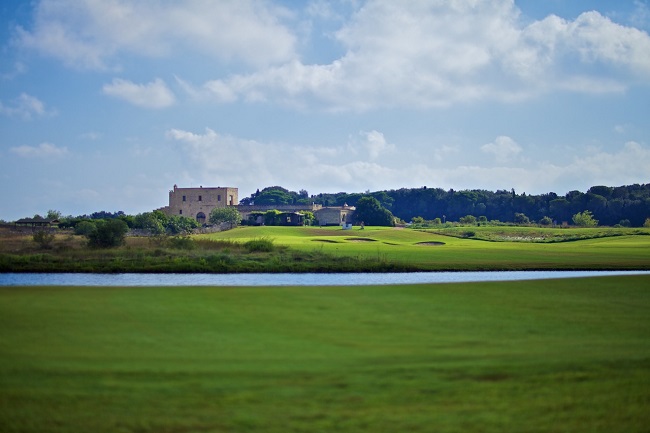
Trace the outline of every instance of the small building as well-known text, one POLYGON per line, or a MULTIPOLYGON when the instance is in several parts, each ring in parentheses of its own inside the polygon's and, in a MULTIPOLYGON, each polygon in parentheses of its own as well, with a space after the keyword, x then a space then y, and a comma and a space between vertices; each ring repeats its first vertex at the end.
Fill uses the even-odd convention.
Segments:
POLYGON ((34 218, 26 218, 20 219, 14 222, 15 227, 30 227, 34 230, 38 228, 43 229, 47 228, 48 229, 58 226, 60 220, 56 219, 50 219, 39 217, 34 218))
POLYGON ((238 205, 238 189, 231 187, 217 187, 179 188, 175 184, 172 190, 169 191, 169 205, 159 209, 169 216, 183 216, 195 219, 201 224, 205 224, 209 219, 212 209, 238 205))
POLYGON ((352 219, 356 207, 344 205, 343 207, 324 207, 314 212, 315 218, 317 219, 320 226, 343 225, 348 224, 353 222, 352 219))
POLYGON ((303 214, 296 212, 285 212, 280 214, 279 215, 280 225, 285 226, 303 226, 305 223, 305 217, 303 214))

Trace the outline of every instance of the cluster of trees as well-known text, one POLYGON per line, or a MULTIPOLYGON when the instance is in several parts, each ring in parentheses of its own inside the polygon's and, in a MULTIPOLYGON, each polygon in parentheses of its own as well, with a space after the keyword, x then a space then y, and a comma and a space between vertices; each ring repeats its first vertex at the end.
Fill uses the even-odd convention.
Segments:
POLYGON ((379 201, 382 206, 404 221, 410 221, 414 218, 420 217, 426 220, 458 221, 468 215, 489 220, 518 223, 533 222, 571 222, 575 214, 587 211, 602 225, 643 226, 650 213, 650 184, 640 184, 616 187, 598 186, 591 187, 586 193, 578 191, 572 191, 562 196, 552 192, 539 195, 518 194, 513 190, 499 190, 495 192, 484 190, 445 190, 438 188, 405 188, 394 190, 350 194, 343 192, 332 194, 320 194, 311 196, 311 201, 328 206, 356 205, 362 197, 373 197, 379 201))
POLYGON ((240 200, 240 204, 245 205, 297 205, 302 204, 307 205, 313 203, 306 189, 298 192, 288 190, 280 186, 269 186, 260 191, 259 189, 249 197, 244 198, 240 200))

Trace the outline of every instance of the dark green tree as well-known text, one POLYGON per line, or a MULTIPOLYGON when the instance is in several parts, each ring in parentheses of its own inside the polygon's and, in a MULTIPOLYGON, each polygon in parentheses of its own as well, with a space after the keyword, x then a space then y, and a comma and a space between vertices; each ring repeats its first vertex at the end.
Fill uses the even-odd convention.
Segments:
POLYGON ((358 200, 356 204, 356 210, 354 214, 354 218, 355 222, 359 223, 363 222, 365 225, 374 226, 395 226, 394 218, 391 212, 383 207, 377 199, 369 196, 365 196, 358 200))
POLYGON ((89 242, 89 246, 97 248, 107 248, 116 247, 124 244, 126 234, 128 231, 128 226, 122 219, 112 219, 105 221, 98 221, 96 229, 88 235, 89 242))

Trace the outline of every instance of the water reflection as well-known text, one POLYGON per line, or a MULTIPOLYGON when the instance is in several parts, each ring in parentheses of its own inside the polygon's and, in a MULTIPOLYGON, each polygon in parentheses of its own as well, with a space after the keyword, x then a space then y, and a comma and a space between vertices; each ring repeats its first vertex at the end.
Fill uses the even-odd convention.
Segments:
POLYGON ((60 273, 8 273, 0 274, 0 286, 334 286, 402 284, 494 281, 502 281, 599 276, 617 275, 650 274, 650 271, 509 271, 507 272, 427 272, 405 273, 342 273, 320 274, 316 273, 296 274, 127 274, 82 274, 60 273))

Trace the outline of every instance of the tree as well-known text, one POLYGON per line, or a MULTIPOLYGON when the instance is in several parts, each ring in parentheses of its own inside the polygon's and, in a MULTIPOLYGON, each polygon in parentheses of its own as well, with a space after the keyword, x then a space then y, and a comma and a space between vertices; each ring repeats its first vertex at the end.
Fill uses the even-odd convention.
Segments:
POLYGON ((42 249, 50 249, 51 245, 55 238, 54 234, 44 230, 40 230, 33 234, 33 241, 39 244, 42 249))
POLYGON ((227 207, 213 209, 210 214, 209 219, 210 223, 215 224, 228 223, 231 228, 235 227, 241 222, 242 218, 237 208, 230 206, 225 206, 227 207))
POLYGON ((394 226, 394 218, 392 213, 381 205, 379 201, 375 198, 370 196, 365 196, 358 200, 356 204, 356 209, 354 216, 355 221, 359 223, 363 222, 365 225, 384 226, 394 226))
POLYGON ((461 224, 466 225, 472 225, 476 224, 476 217, 472 215, 467 215, 465 216, 460 218, 459 221, 461 224))
POLYGON ((47 219, 52 220, 58 220, 62 218, 62 214, 60 211, 56 210, 48 210, 46 217, 47 219))
POLYGON ((524 214, 522 213, 515 213, 514 216, 514 222, 517 224, 529 224, 530 222, 529 218, 524 214))
POLYGON ((78 235, 87 236, 91 233, 97 229, 95 228, 97 228, 95 223, 90 221, 81 221, 75 225, 74 231, 75 235, 78 235))
POLYGON ((596 227, 598 224, 598 220, 595 220, 591 212, 586 210, 581 213, 579 212, 574 215, 572 219, 575 225, 583 227, 596 227))
POLYGON ((200 223, 194 219, 182 216, 171 216, 168 220, 166 227, 166 232, 172 235, 183 235, 191 233, 194 229, 200 227, 200 223))
POLYGON ((124 244, 126 234, 128 231, 128 226, 122 219, 110 219, 110 220, 98 222, 95 230, 88 235, 89 241, 89 246, 100 248, 107 248, 119 246, 124 244))
POLYGON ((166 227, 168 223, 168 218, 163 212, 159 211, 155 211, 151 212, 147 212, 136 215, 134 223, 135 227, 147 230, 153 235, 163 235, 166 231, 166 227))
POLYGON ((545 226, 549 226, 553 224, 553 222, 551 218, 547 216, 546 216, 541 219, 540 218, 539 224, 545 226))

